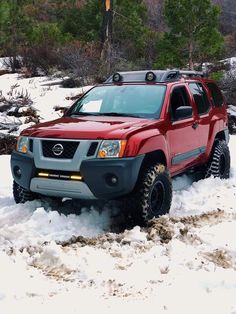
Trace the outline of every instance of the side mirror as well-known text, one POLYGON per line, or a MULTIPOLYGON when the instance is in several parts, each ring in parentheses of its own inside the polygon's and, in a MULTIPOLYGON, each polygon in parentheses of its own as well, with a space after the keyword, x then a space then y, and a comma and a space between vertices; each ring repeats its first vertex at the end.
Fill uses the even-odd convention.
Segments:
POLYGON ((173 121, 183 120, 184 119, 191 118, 193 113, 192 108, 193 107, 186 106, 182 106, 176 109, 174 114, 173 121))

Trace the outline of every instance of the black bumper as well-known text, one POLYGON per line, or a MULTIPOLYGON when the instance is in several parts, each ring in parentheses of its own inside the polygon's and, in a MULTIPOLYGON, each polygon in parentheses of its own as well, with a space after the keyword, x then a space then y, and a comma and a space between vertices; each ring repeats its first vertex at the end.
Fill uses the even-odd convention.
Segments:
POLYGON ((85 182, 96 197, 100 199, 111 199, 130 193, 133 189, 137 181, 140 169, 144 156, 145 155, 141 156, 127 158, 105 159, 99 159, 87 160, 82 162, 80 171, 83 178, 85 182), (117 182, 112 184, 112 178, 116 178, 117 182))
MULTIPOLYGON (((101 159, 95 159, 85 160, 81 163, 80 172, 83 178, 84 183, 87 185, 96 198, 101 199, 112 199, 130 193, 133 189, 137 181, 140 169, 144 156, 145 155, 127 158, 101 159), (116 182, 111 181, 115 178, 116 182)), ((11 169, 13 177, 17 184, 28 190, 30 190, 31 179, 37 175, 37 170, 35 166, 33 156, 31 156, 14 151, 11 156, 11 169)))
POLYGON ((30 184, 31 180, 36 174, 36 170, 33 157, 25 154, 14 151, 13 151, 11 155, 11 167, 12 175, 17 184, 28 190, 30 189, 30 184), (19 172, 20 169, 20 174, 19 172))

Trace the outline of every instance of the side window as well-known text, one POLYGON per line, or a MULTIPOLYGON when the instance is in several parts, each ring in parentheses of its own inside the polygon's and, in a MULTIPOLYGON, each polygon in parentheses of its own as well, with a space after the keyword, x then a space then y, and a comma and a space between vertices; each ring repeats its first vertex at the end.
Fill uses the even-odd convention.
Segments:
POLYGON ((207 83, 207 85, 212 95, 213 101, 214 106, 219 107, 221 107, 223 105, 224 101, 223 97, 219 89, 216 84, 215 84, 211 82, 209 83, 207 83))
POLYGON ((192 108, 187 91, 185 86, 178 86, 173 89, 170 100, 170 109, 169 109, 171 117, 171 120, 174 121, 186 119, 192 117, 192 108))
POLYGON ((209 111, 210 105, 207 95, 201 83, 190 83, 189 85, 190 89, 195 101, 197 108, 198 113, 199 115, 207 113, 209 111))

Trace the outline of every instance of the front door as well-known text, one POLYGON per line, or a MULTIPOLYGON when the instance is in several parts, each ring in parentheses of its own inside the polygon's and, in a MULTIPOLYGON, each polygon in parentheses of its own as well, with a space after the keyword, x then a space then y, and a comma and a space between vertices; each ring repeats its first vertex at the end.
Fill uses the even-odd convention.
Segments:
POLYGON ((198 131, 197 116, 196 109, 191 100, 189 92, 185 85, 180 85, 173 87, 170 98, 169 107, 169 113, 170 125, 169 129, 166 134, 169 145, 169 151, 171 159, 170 163, 170 171, 172 175, 176 174, 180 172, 185 168, 190 167, 194 164, 201 153, 201 149, 199 144, 198 131))

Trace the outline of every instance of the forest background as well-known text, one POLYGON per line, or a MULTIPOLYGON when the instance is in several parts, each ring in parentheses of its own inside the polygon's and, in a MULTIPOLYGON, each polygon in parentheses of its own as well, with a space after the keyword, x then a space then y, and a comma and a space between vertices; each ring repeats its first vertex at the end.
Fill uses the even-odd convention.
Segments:
POLYGON ((79 86, 102 81, 111 73, 115 71, 144 69, 185 68, 201 70, 203 63, 210 63, 208 69, 213 77, 220 81, 223 76, 224 64, 217 61, 236 56, 236 9, 235 0, 106 0, 0 0, 0 57, 8 57, 7 62, 12 72, 21 71, 26 77, 55 74, 68 75, 71 79, 66 81, 69 87, 79 86))

